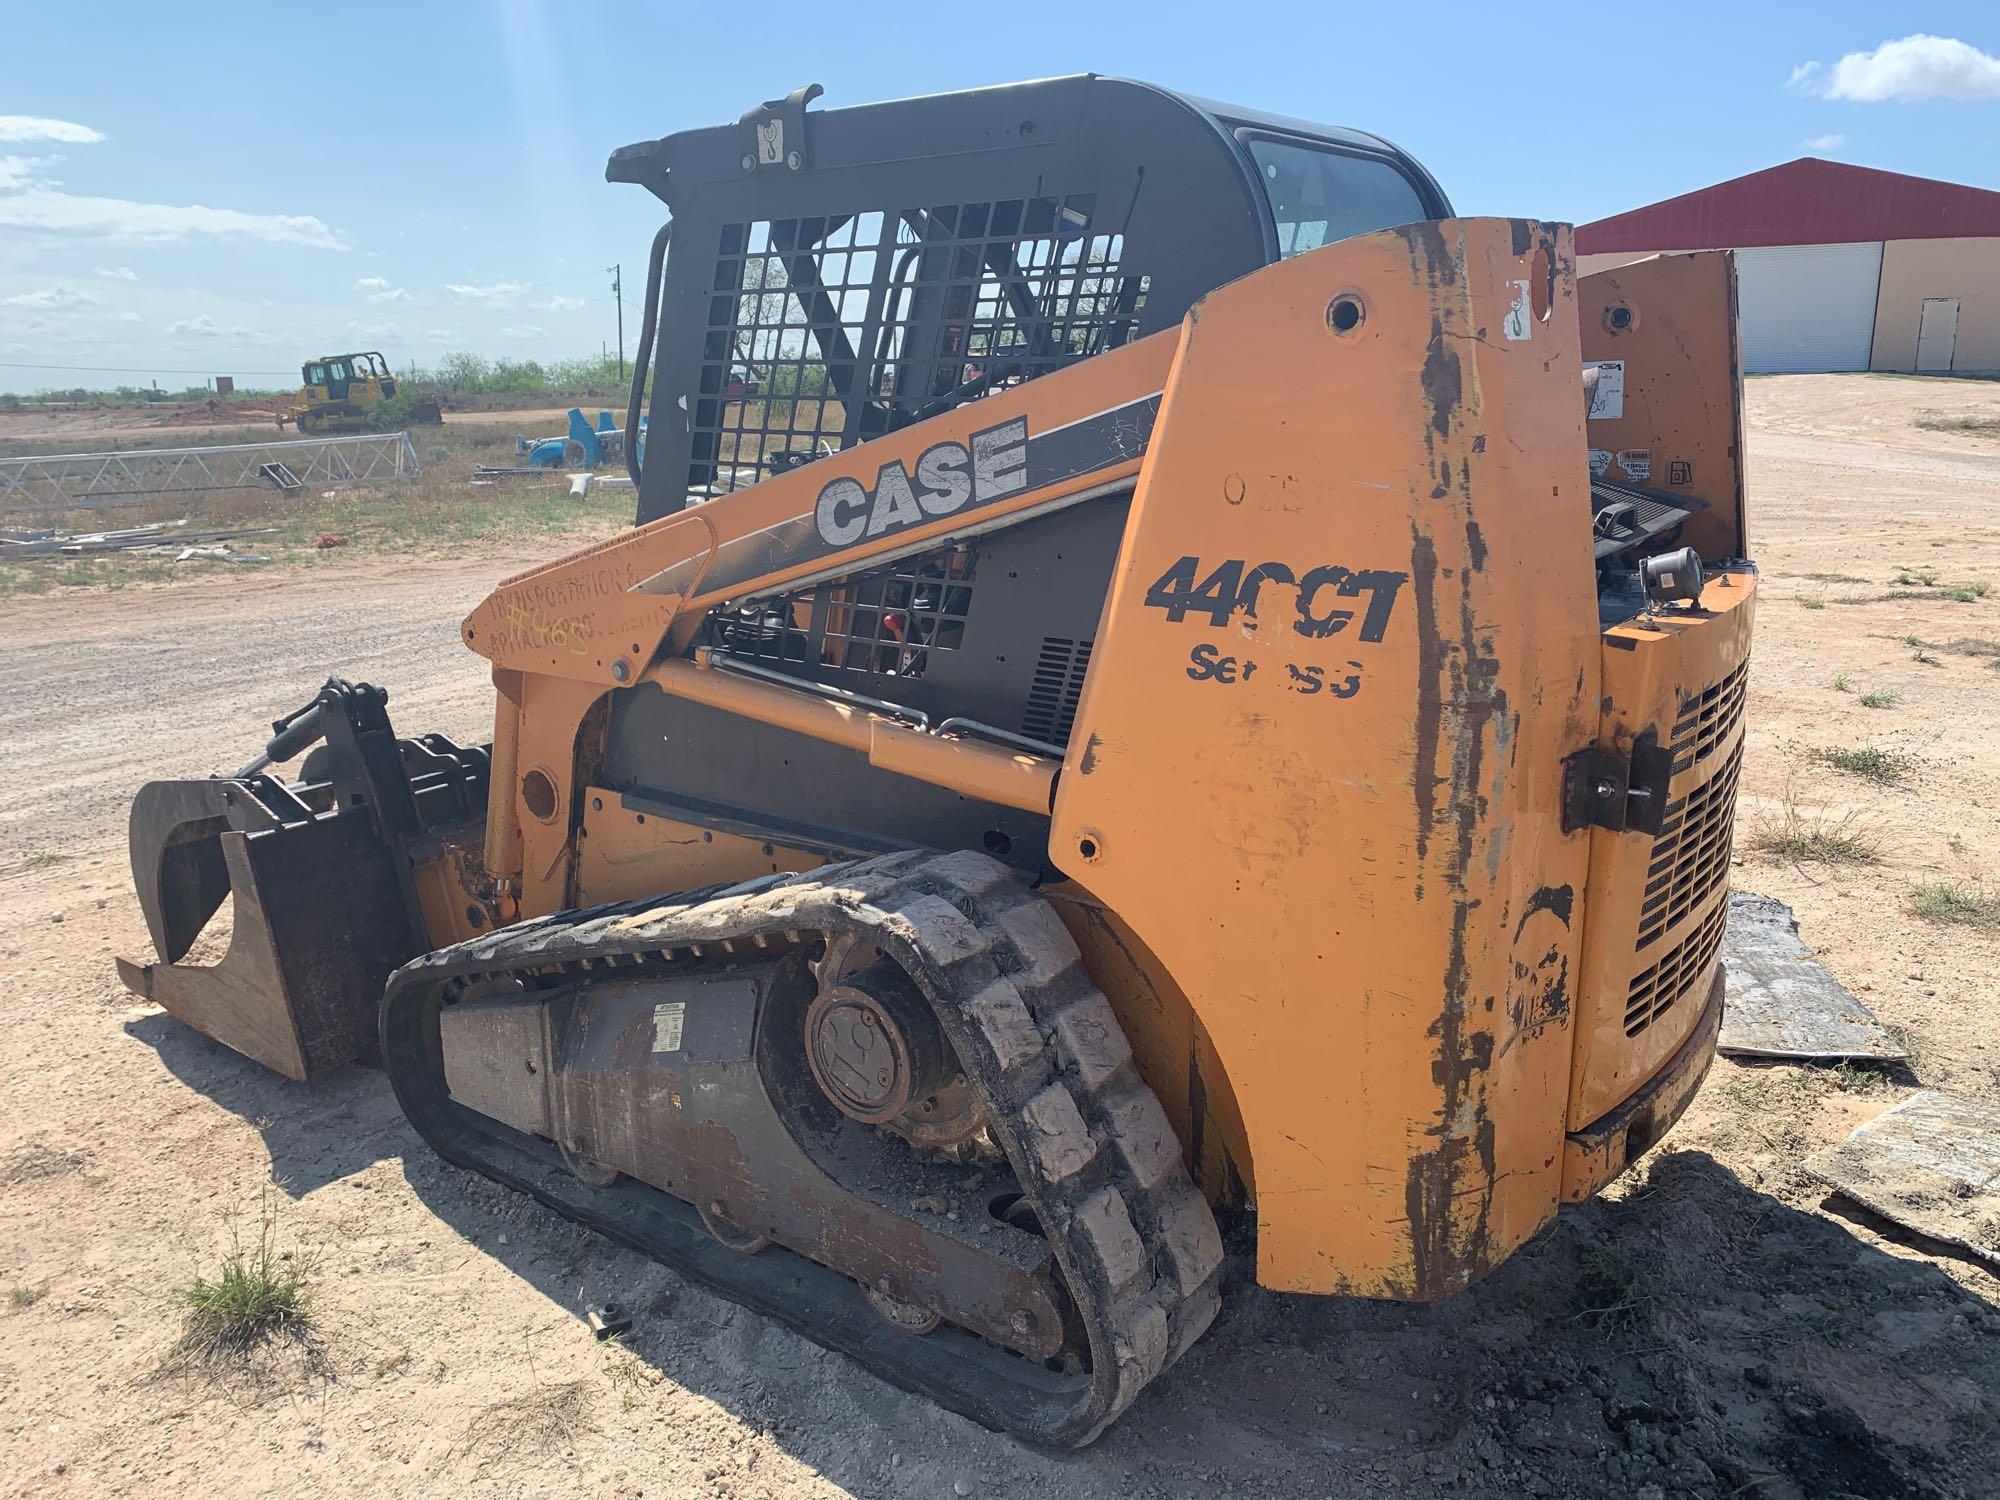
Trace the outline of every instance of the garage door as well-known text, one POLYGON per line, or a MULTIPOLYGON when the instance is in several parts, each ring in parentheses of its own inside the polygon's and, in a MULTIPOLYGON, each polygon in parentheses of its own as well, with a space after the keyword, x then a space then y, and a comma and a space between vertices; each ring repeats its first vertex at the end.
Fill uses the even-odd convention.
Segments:
POLYGON ((1881 242, 1752 248, 1737 251, 1742 345, 1745 372, 1859 371, 1868 369, 1883 251, 1881 242))

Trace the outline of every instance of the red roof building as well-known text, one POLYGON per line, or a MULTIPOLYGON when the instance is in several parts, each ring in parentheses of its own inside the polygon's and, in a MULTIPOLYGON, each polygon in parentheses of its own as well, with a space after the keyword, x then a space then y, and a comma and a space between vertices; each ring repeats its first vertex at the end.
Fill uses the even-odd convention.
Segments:
POLYGON ((1745 369, 1751 372, 1860 369, 1980 373, 2000 372, 2000 192, 1807 157, 1579 226, 1575 241, 1584 272, 1663 252, 1721 248, 1737 250, 1745 369))

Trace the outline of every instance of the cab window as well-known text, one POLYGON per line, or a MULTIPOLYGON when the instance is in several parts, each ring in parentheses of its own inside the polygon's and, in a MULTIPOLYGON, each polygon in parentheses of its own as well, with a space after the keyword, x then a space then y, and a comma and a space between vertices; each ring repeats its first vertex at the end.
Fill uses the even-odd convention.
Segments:
POLYGON ((308 383, 314 385, 325 385, 327 378, 325 365, 315 364, 307 366, 306 373, 308 383))
POLYGON ((1430 216, 1416 186, 1386 159, 1344 152, 1294 139, 1247 134, 1243 138, 1254 162, 1276 224, 1281 257, 1288 258, 1348 237, 1425 219, 1430 216))

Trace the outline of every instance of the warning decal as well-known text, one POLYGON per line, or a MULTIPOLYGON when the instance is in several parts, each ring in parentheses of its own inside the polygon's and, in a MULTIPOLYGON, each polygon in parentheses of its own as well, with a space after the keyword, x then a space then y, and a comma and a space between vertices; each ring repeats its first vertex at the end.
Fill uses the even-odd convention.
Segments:
POLYGON ((1623 418, 1625 363, 1622 359, 1602 361, 1585 361, 1583 366, 1586 371, 1594 369, 1597 373, 1588 414, 1590 420, 1623 418))

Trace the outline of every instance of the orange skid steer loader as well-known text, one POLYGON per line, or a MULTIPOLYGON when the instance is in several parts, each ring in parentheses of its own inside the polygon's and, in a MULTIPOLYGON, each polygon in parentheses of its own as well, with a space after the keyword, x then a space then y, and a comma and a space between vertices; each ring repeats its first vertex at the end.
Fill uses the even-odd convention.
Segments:
POLYGON ((502 582, 462 627, 496 685, 491 746, 396 737, 381 689, 333 680, 237 775, 146 786, 132 813, 133 872, 159 954, 125 980, 188 1023, 296 1079, 365 1058, 385 1068, 409 1120, 434 1148, 983 1422, 1048 1445, 1089 1442, 1209 1326, 1228 1264, 1282 1291, 1430 1300, 1464 1288, 1660 1139, 1704 1076, 1721 1014, 1721 934, 1756 573, 1746 557, 1733 273, 1727 254, 1666 255, 1579 279, 1565 225, 1454 217, 1436 182, 1383 140, 1099 77, 1078 77, 857 108, 808 110, 817 88, 612 156, 609 177, 651 188, 673 213, 655 243, 628 432, 649 416, 636 529, 502 582), (225 902, 233 925, 219 962, 188 961, 225 902))

